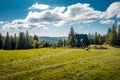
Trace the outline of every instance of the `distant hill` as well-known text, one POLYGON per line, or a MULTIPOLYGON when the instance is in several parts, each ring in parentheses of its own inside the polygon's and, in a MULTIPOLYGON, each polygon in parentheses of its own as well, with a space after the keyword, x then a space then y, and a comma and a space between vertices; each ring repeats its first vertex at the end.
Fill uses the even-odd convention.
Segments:
POLYGON ((43 37, 39 37, 39 41, 45 41, 52 42, 56 42, 61 38, 63 39, 61 40, 67 39, 67 37, 51 37, 41 36, 43 37))

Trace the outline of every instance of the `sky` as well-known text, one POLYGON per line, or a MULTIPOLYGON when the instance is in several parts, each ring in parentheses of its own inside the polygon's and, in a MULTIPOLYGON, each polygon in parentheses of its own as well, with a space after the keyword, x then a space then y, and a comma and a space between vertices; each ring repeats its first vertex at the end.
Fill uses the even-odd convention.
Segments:
POLYGON ((29 31, 29 34, 33 35, 35 34, 39 36, 51 36, 55 37, 62 36, 67 36, 69 32, 71 27, 73 27, 76 32, 80 34, 82 33, 84 34, 93 33, 97 32, 101 34, 106 34, 107 31, 109 27, 112 27, 112 25, 116 20, 119 26, 120 22, 120 0, 0 0, 0 33, 3 33, 1 34, 6 35, 6 32, 8 32, 12 35, 16 33, 17 34, 19 34, 19 32, 25 32, 26 30, 29 31))

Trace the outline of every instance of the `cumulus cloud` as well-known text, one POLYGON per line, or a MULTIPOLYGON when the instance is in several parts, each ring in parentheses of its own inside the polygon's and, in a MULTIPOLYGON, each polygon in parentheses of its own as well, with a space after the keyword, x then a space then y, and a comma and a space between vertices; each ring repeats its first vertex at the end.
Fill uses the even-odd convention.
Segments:
POLYGON ((48 9, 43 11, 37 12, 39 11, 33 12, 35 11, 30 11, 27 17, 26 18, 27 21, 31 23, 38 23, 38 22, 46 24, 53 24, 53 26, 61 26, 77 22, 81 22, 88 23, 92 22, 98 19, 100 19, 100 16, 98 15, 102 14, 102 12, 94 10, 91 6, 90 8, 90 4, 86 4, 76 3, 78 4, 71 5, 67 7, 57 7, 52 9, 48 9))
POLYGON ((120 2, 115 2, 111 4, 107 9, 104 15, 106 15, 103 17, 106 17, 108 19, 115 16, 118 18, 120 18, 120 2))
POLYGON ((120 18, 120 2, 115 2, 113 3, 108 7, 106 11, 100 11, 96 10, 89 5, 91 4, 83 3, 85 4, 80 3, 74 4, 66 7, 64 6, 54 7, 54 8, 48 5, 44 4, 40 4, 36 3, 32 5, 29 9, 30 11, 29 10, 28 14, 25 19, 14 20, 11 22, 7 23, 4 25, 3 26, 4 28, 17 29, 25 29, 23 28, 31 29, 35 28, 39 29, 43 28, 41 29, 50 29, 45 26, 48 25, 54 26, 58 27, 61 26, 68 25, 76 23, 90 23, 96 21, 100 21, 100 23, 104 24, 108 24, 113 22, 113 20, 108 20, 113 17, 120 18), (41 11, 37 11, 33 9, 37 9, 41 11))
POLYGON ((44 4, 40 4, 36 3, 32 5, 29 9, 30 10, 34 9, 43 10, 47 9, 51 6, 44 4))
POLYGON ((2 21, 0 21, 0 25, 3 25, 5 23, 2 21))
POLYGON ((10 23, 5 23, 7 24, 3 25, 3 30, 14 29, 44 29, 48 30, 49 28, 46 27, 46 26, 39 23, 32 24, 27 22, 28 21, 23 20, 19 19, 21 20, 15 20, 10 23))
POLYGON ((26 16, 26 21, 28 21, 30 23, 41 23, 50 24, 55 22, 60 21, 63 19, 63 13, 66 7, 57 7, 53 9, 48 9, 40 12, 36 11, 37 12, 31 11, 29 12, 27 18, 26 16))
POLYGON ((58 24, 53 24, 56 26, 62 26, 62 25, 74 23, 79 22, 87 23, 94 22, 96 20, 100 19, 100 16, 98 15, 102 14, 102 12, 94 10, 91 6, 90 8, 90 4, 84 4, 78 3, 67 7, 67 10, 64 12, 62 18, 63 16, 63 21, 62 19, 59 23, 58 21, 58 24))
POLYGON ((114 20, 101 20, 100 22, 103 24, 113 24, 114 22, 114 20))

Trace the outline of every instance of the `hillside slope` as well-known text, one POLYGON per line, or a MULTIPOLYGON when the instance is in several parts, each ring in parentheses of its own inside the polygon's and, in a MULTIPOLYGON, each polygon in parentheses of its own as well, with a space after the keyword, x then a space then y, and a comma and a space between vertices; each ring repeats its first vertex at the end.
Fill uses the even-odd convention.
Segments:
POLYGON ((56 49, 44 48, 39 49, 23 50, 10 50, 4 51, 6 50, 0 50, 0 80, 120 80, 120 49, 118 48, 110 48, 106 50, 100 50, 90 49, 90 51, 86 51, 83 49, 70 49, 60 48, 56 49))

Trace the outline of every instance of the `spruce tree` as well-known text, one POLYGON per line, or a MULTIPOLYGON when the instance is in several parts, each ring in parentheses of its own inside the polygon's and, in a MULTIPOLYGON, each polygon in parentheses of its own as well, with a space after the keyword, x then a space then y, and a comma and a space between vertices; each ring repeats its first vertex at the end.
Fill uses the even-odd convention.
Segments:
POLYGON ((34 35, 33 39, 39 41, 38 36, 36 35, 34 35))
POLYGON ((115 25, 113 23, 113 26, 111 30, 110 40, 110 44, 113 46, 116 46, 117 44, 117 33, 115 25))
POLYGON ((26 48, 28 49, 32 48, 32 44, 30 38, 28 31, 26 31, 26 48))
POLYGON ((26 45, 26 41, 25 34, 22 32, 21 31, 18 38, 17 49, 27 49, 26 45))
POLYGON ((63 47, 63 42, 61 38, 58 40, 57 46, 59 47, 63 47))
POLYGON ((117 41, 119 47, 120 45, 120 25, 119 25, 117 37, 118 39, 118 43, 117 41))
POLYGON ((3 40, 1 32, 0 34, 0 49, 4 48, 3 47, 3 40))
POLYGON ((103 35, 98 34, 98 44, 101 45, 105 42, 105 39, 103 35))
POLYGON ((91 37, 91 44, 95 44, 94 39, 94 34, 92 34, 91 37))
POLYGON ((72 26, 69 34, 68 37, 68 43, 69 47, 76 47, 77 41, 76 40, 76 36, 73 28, 72 26))
POLYGON ((16 46, 15 41, 15 40, 11 35, 10 40, 11 50, 14 50, 16 46))
POLYGON ((6 37, 5 42, 3 48, 5 50, 10 50, 11 49, 10 40, 9 33, 8 31, 6 37))
POLYGON ((66 47, 66 40, 64 39, 63 43, 63 47, 66 47))
POLYGON ((118 33, 118 39, 120 39, 120 26, 119 24, 118 33))
POLYGON ((42 44, 43 47, 49 47, 49 43, 46 41, 45 40, 42 44))
POLYGON ((89 33, 88 36, 88 37, 90 44, 94 44, 94 37, 93 39, 94 35, 89 33))
POLYGON ((98 44, 98 37, 97 32, 95 32, 95 36, 94 41, 95 44, 98 44))
POLYGON ((15 33, 14 36, 15 48, 16 50, 17 42, 17 38, 15 33))
POLYGON ((111 28, 109 28, 107 32, 107 34, 105 38, 105 42, 108 44, 110 44, 110 38, 111 32, 111 28))

